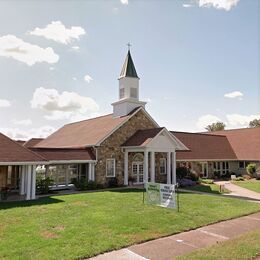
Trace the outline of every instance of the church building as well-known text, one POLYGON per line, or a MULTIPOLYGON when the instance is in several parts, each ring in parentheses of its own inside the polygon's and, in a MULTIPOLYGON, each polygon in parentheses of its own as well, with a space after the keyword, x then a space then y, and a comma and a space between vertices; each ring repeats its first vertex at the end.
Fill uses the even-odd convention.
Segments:
POLYGON ((49 165, 47 169, 54 168, 59 178, 68 184, 75 175, 71 170, 71 165, 76 168, 80 178, 84 177, 90 180, 94 180, 98 183, 106 186, 114 177, 119 185, 128 185, 129 178, 136 184, 141 184, 148 181, 156 181, 168 183, 176 183, 176 151, 189 149, 165 128, 158 125, 145 108, 146 102, 140 101, 139 96, 139 79, 129 50, 120 74, 118 93, 120 99, 112 104, 114 113, 66 125, 45 139, 32 144, 28 143, 24 145, 49 160, 49 165))
POLYGON ((246 174, 246 166, 250 163, 255 163, 260 173, 260 127, 228 130, 208 133, 169 132, 165 127, 161 127, 145 109, 146 103, 139 99, 139 78, 129 50, 128 52, 119 77, 118 100, 112 103, 113 113, 106 115, 68 124, 62 127, 45 139, 34 138, 25 142, 14 141, 0 133, 0 190, 10 190, 17 193, 24 199, 35 199, 36 189, 36 178, 42 176, 49 177, 55 182, 51 189, 62 189, 73 188, 73 180, 82 180, 92 181, 103 187, 109 187, 112 183, 120 186, 139 185, 149 182, 156 182, 172 184, 176 184, 176 167, 187 167, 194 174, 202 178, 219 178, 233 174, 246 174))

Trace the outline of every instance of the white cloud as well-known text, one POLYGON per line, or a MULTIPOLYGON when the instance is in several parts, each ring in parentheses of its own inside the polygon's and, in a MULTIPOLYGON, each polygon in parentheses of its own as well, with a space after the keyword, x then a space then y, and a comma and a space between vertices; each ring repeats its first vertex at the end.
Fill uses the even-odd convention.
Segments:
POLYGON ((129 1, 128 3, 128 0, 120 0, 121 3, 125 5, 128 5, 129 1))
POLYGON ((71 49, 75 51, 79 51, 80 47, 78 46, 72 46, 71 49))
POLYGON ((87 83, 91 83, 89 82, 93 80, 91 76, 90 75, 86 75, 85 74, 84 79, 87 83))
POLYGON ((183 4, 182 6, 185 8, 189 8, 193 6, 190 4, 183 4))
POLYGON ((55 68, 54 67, 50 67, 49 70, 55 70, 55 68))
POLYGON ((217 9, 223 9, 227 11, 231 10, 231 8, 235 7, 239 1, 240 0, 199 0, 199 6, 202 7, 213 7, 217 9))
POLYGON ((35 89, 31 103, 32 108, 36 108, 44 110, 50 113, 44 117, 49 120, 68 119, 78 115, 87 115, 88 113, 97 112, 99 109, 99 107, 95 101, 91 98, 82 96, 77 93, 64 91, 65 92, 60 93, 55 89, 48 89, 42 87, 35 89))
POLYGON ((22 125, 27 126, 32 125, 32 123, 31 119, 18 120, 14 119, 11 121, 11 122, 16 125, 22 125))
POLYGON ((233 114, 229 114, 225 117, 227 117, 228 123, 231 127, 246 126, 248 126, 250 121, 254 120, 255 119, 260 119, 260 114, 256 115, 249 115, 233 114))
POLYGON ((199 118, 196 124, 199 129, 201 130, 205 130, 205 127, 213 123, 215 123, 221 121, 222 123, 222 120, 218 117, 214 115, 206 114, 208 115, 204 115, 200 117, 199 118))
POLYGON ((76 81, 77 81, 77 78, 76 77, 72 77, 73 80, 76 81))
POLYGON ((44 49, 37 45, 35 45, 25 42, 21 39, 20 39, 13 35, 8 35, 0 37, 0 56, 3 56, 8 58, 12 58, 25 63, 29 66, 31 66, 38 62, 39 63, 41 62, 54 63, 58 62, 59 58, 59 56, 54 52, 52 48, 49 47, 44 49))
POLYGON ((243 95, 244 94, 239 91, 235 91, 228 93, 224 94, 224 97, 229 98, 239 98, 239 100, 242 100, 243 95))
POLYGON ((34 128, 27 130, 25 130, 17 128, 0 128, 0 132, 10 137, 10 138, 18 140, 18 139, 27 140, 31 138, 45 138, 51 134, 56 130, 54 127, 50 126, 46 125, 48 126, 43 126, 38 128, 34 128))
POLYGON ((77 26, 72 26, 71 28, 67 28, 63 25, 61 21, 53 21, 44 28, 35 28, 33 31, 29 32, 31 35, 42 36, 46 38, 63 44, 67 44, 71 42, 75 39, 78 40, 81 35, 85 35, 86 33, 84 29, 84 28, 77 26))
POLYGON ((9 107, 11 106, 11 102, 7 100, 3 99, 0 99, 0 108, 4 108, 9 107))

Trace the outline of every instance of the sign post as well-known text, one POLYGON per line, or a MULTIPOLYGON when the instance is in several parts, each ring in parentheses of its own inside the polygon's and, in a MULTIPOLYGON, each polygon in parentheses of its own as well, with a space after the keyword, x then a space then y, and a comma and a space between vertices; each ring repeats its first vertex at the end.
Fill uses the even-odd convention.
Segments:
POLYGON ((148 182, 146 185, 147 200, 146 198, 147 203, 152 205, 156 205, 169 208, 176 208, 176 194, 175 185, 167 184, 153 183, 148 182))

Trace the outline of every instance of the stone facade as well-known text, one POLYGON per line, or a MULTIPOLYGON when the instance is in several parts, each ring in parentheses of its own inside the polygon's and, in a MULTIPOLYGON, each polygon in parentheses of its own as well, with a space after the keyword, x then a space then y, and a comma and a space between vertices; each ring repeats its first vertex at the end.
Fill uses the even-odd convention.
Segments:
MULTIPOLYGON (((106 160, 111 158, 115 159, 116 167, 116 177, 119 185, 123 185, 124 171, 124 154, 121 145, 128 139, 138 130, 148 129, 157 127, 153 121, 141 110, 134 115, 124 124, 105 140, 97 149, 97 159, 98 159, 95 170, 95 178, 97 183, 105 185, 108 184, 110 178, 106 178, 106 160)), ((131 172, 131 163, 129 160, 129 172, 131 172)))

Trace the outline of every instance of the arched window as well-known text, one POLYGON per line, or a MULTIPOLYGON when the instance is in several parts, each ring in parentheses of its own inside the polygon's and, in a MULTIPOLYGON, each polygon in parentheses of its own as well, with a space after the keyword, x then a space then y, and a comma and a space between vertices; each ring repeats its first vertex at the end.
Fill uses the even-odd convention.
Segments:
POLYGON ((144 161, 144 157, 142 153, 138 153, 134 155, 133 160, 135 162, 143 162, 144 161))

